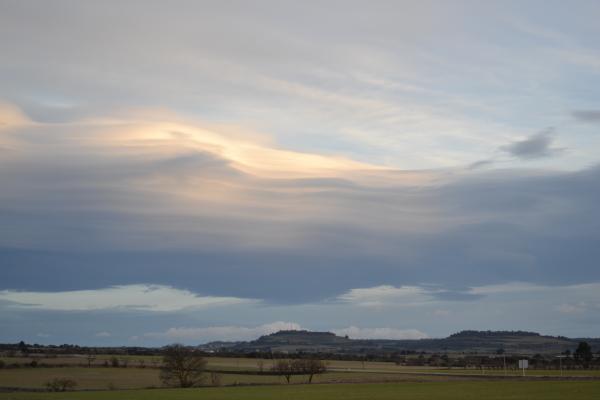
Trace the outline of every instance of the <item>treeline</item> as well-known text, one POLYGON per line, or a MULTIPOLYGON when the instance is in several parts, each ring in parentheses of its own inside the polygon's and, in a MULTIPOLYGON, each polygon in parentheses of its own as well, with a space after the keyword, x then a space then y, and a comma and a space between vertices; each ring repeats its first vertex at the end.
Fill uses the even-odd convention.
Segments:
POLYGON ((94 354, 103 355, 110 355, 114 354, 121 355, 161 355, 161 348, 139 347, 135 346, 107 347, 83 346, 69 344, 53 345, 29 344, 23 341, 14 344, 8 343, 0 343, 0 352, 9 357, 13 357, 17 355, 26 356, 31 354, 58 355, 94 354))
POLYGON ((519 330, 515 331, 493 331, 489 330, 485 331, 469 330, 464 330, 450 335, 449 338, 464 338, 462 337, 474 338, 478 337, 485 338, 493 337, 516 336, 541 336, 539 333, 519 330))
POLYGON ((314 358, 309 358, 305 359, 281 359, 276 362, 271 369, 273 373, 283 376, 289 385, 292 376, 297 375, 303 375, 307 376, 307 383, 312 384, 313 376, 326 372, 326 364, 321 360, 314 358))
POLYGON ((417 367, 422 366, 442 368, 487 369, 518 369, 518 361, 524 359, 529 360, 529 368, 543 370, 557 370, 561 368, 566 370, 589 369, 600 369, 600 356, 593 357, 589 359, 576 358, 572 356, 561 356, 561 358, 543 356, 538 354, 532 357, 518 356, 469 356, 453 357, 446 354, 432 354, 430 355, 420 355, 415 358, 401 358, 396 361, 397 365, 417 367))

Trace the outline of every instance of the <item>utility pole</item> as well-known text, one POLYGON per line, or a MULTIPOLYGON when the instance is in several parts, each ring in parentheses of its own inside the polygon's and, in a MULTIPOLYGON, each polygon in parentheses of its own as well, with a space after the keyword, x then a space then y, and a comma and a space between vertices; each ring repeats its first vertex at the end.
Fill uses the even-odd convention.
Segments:
POLYGON ((555 357, 559 359, 560 371, 560 376, 563 376, 562 361, 562 359, 566 357, 567 356, 562 355, 556 356, 555 357))

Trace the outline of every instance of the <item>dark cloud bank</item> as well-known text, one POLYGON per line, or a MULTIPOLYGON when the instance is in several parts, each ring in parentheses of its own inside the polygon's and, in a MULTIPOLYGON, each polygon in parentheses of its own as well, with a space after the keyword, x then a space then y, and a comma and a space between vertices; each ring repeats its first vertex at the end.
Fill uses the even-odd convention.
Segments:
MULTIPOLYGON (((0 181, 5 190, 0 198, 0 223, 4 228, 0 237, 0 280, 4 288, 55 291, 142 282, 168 284, 205 294, 257 298, 279 303, 297 303, 331 298, 349 289, 385 284, 402 285, 431 282, 452 290, 474 285, 519 281, 548 284, 581 283, 600 280, 596 263, 600 256, 600 167, 569 173, 546 173, 513 170, 469 173, 429 184, 375 186, 344 179, 264 179, 246 175, 215 155, 198 152, 182 156, 131 160, 101 154, 87 157, 43 158, 21 165, 18 161, 8 162, 0 181), (213 204, 203 198, 215 188, 208 184, 215 178, 241 188, 245 206, 213 204), (191 207, 170 191, 193 188, 198 197, 191 207)), ((513 148, 519 154, 543 153, 550 143, 544 138, 513 148)))

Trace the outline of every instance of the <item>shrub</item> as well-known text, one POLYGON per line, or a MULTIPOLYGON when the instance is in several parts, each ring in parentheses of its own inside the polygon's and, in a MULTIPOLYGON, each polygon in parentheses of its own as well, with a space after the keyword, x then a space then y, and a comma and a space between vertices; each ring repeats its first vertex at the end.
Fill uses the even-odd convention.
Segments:
POLYGON ((56 378, 51 381, 47 382, 46 385, 48 391, 57 392, 64 392, 75 387, 78 384, 74 380, 67 378, 56 378))

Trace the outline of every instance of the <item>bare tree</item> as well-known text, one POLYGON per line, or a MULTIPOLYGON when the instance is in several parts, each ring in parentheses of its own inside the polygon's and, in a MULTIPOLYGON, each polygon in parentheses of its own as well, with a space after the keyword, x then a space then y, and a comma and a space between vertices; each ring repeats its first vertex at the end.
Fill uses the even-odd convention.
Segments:
POLYGON ((276 373, 284 377, 289 385, 291 377, 295 372, 295 366, 292 361, 288 360, 280 359, 273 365, 272 370, 276 373))
POLYGON ((163 383, 169 386, 191 387, 199 383, 202 379, 202 375, 206 365, 206 361, 201 354, 192 349, 179 344, 173 344, 164 348, 163 353, 163 364, 161 368, 160 376, 163 383))
POLYGON ((326 372, 326 365, 323 361, 316 359, 305 359, 301 365, 301 369, 302 373, 308 375, 308 384, 312 383, 313 376, 326 372))
POLYGON ((260 373, 262 373, 264 370, 264 360, 260 359, 257 360, 257 365, 260 373))
POLYGON ((96 358, 96 356, 95 355, 90 353, 90 354, 87 355, 88 367, 89 369, 95 360, 96 358))

